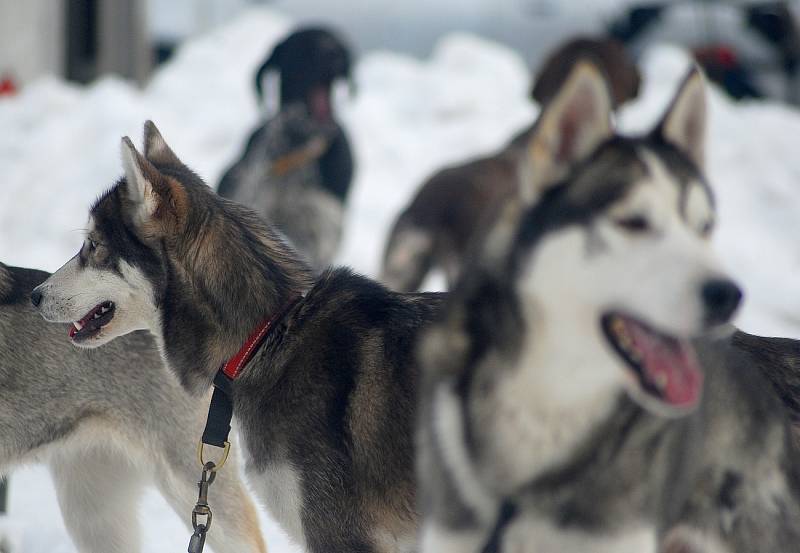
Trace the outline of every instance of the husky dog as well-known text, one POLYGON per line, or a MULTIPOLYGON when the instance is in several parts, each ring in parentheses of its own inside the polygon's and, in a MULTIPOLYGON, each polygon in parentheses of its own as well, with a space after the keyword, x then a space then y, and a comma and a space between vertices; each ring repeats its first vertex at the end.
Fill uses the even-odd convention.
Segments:
POLYGON ((332 262, 341 238, 345 205, 353 173, 352 153, 344 131, 334 118, 331 99, 331 85, 337 78, 350 78, 350 55, 348 49, 338 37, 326 29, 304 29, 293 33, 275 47, 271 55, 256 72, 255 82, 258 98, 263 98, 262 83, 264 75, 276 70, 280 79, 280 108, 277 114, 258 127, 251 135, 241 156, 224 175, 218 187, 218 194, 254 208, 267 220, 284 232, 298 250, 306 256, 318 273, 332 262))
POLYGON ((800 468, 783 408, 749 355, 733 350, 725 338, 707 338, 695 349, 691 341, 718 332, 730 322, 742 293, 722 271, 711 252, 708 238, 714 224, 713 198, 703 175, 705 108, 703 77, 696 69, 689 74, 660 124, 650 135, 638 138, 615 137, 610 126, 611 102, 604 80, 593 65, 582 61, 541 116, 528 145, 524 181, 541 199, 526 212, 509 205, 488 237, 481 258, 464 273, 448 303, 442 322, 429 329, 420 345, 423 368, 419 471, 423 513, 422 552, 439 553, 478 551, 500 547, 505 551, 622 553, 738 553, 795 551, 800 535, 800 468))
MULTIPOLYGON (((394 224, 386 244, 381 280, 390 287, 402 291, 417 290, 430 270, 436 267, 443 269, 449 286, 453 286, 470 251, 475 237, 483 237, 506 203, 519 197, 518 167, 531 131, 529 127, 516 136, 507 146, 495 154, 439 171, 425 182, 394 224)), ((542 106, 546 105, 561 86, 570 70, 578 60, 590 56, 602 67, 612 83, 615 109, 638 95, 639 73, 621 45, 612 39, 580 37, 567 42, 559 48, 546 60, 535 79, 532 97, 542 106)))
MULTIPOLYGON (((197 499, 197 481, 200 469, 195 453, 207 410, 207 402, 191 398, 164 367, 151 337, 141 332, 131 334, 97 353, 70 346, 64 326, 45 323, 30 304, 30 292, 50 275, 46 272, 0 265, 0 379, 4 392, 0 400, 0 472, 25 462, 38 461, 49 465, 66 526, 78 550, 87 553, 130 553, 140 550, 141 532, 136 515, 139 498, 144 487, 153 482, 177 514, 185 521, 197 499)), ((238 462, 232 457, 232 466, 220 472, 210 495, 215 521, 207 539, 219 553, 266 553, 255 508, 238 475, 238 462)))
POLYGON ((125 175, 91 208, 86 239, 78 253, 32 293, 32 300, 47 321, 74 323, 70 335, 76 346, 97 347, 136 329, 148 329, 153 333, 169 366, 188 390, 205 391, 220 366, 235 355, 257 326, 270 317, 272 327, 252 360, 231 383, 234 409, 246 455, 246 471, 270 512, 296 542, 312 552, 395 552, 412 550, 417 532, 413 453, 417 366, 412 345, 419 330, 436 316, 441 300, 437 294, 398 294, 345 269, 328 270, 314 283, 307 266, 269 225, 248 208, 219 197, 177 158, 151 122, 146 122, 143 155, 124 137, 122 147, 125 175))

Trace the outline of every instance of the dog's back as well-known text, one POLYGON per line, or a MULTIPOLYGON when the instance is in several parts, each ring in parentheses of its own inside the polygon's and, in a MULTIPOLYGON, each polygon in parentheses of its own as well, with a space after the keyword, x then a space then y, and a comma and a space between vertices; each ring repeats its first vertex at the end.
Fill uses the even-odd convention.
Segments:
POLYGON ((399 294, 345 269, 326 271, 280 325, 288 331, 278 330, 248 371, 239 378, 235 399, 238 420, 253 461, 250 477, 264 497, 281 496, 286 487, 276 482, 276 467, 290 466, 287 480, 296 479, 302 491, 292 500, 302 507, 298 515, 276 503, 274 514, 295 539, 311 550, 405 551, 413 545, 418 525, 415 496, 413 427, 415 422, 418 369, 413 350, 417 332, 436 317, 441 301, 441 294, 399 294), (266 379, 267 372, 283 375, 278 380, 266 379))
POLYGON ((663 457, 667 459, 662 484, 661 520, 665 551, 672 553, 684 551, 704 551, 702 543, 718 543, 731 552, 789 553, 800 540, 800 456, 796 444, 791 438, 788 413, 765 376, 771 370, 770 363, 757 351, 741 347, 738 334, 729 339, 704 341, 696 347, 704 368, 706 381, 705 396, 699 410, 685 420, 670 422, 661 448, 663 457))
POLYGON ((756 336, 737 330, 732 339, 733 345, 737 348, 750 355, 770 382, 790 413, 792 420, 796 423, 800 423, 800 341, 788 338, 756 336))
POLYGON ((517 156, 515 151, 507 151, 500 154, 444 169, 431 177, 420 189, 408 207, 403 210, 390 232, 384 255, 381 281, 391 288, 401 291, 418 290, 428 272, 435 267, 443 268, 449 285, 455 283, 473 236, 480 235, 490 226, 502 206, 517 195, 517 156))

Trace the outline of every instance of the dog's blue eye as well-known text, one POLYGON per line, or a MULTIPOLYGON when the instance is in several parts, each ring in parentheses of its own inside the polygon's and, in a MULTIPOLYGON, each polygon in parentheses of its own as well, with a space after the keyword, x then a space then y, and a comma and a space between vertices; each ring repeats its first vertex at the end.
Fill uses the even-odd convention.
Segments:
POLYGON ((616 224, 628 232, 637 233, 648 231, 651 227, 645 217, 638 215, 635 215, 616 220, 616 224))

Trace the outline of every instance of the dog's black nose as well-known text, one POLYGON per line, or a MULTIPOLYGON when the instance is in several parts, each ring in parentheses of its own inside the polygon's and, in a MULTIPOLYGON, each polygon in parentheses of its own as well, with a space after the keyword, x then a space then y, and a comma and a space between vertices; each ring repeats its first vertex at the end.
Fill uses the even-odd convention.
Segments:
POLYGON ((40 303, 42 298, 42 294, 38 289, 34 289, 30 296, 31 302, 35 307, 38 307, 40 303))
POLYGON ((727 322, 733 314, 740 302, 742 297, 742 291, 733 281, 726 279, 712 279, 704 283, 702 287, 702 297, 706 310, 706 316, 709 323, 715 324, 719 324, 727 322))

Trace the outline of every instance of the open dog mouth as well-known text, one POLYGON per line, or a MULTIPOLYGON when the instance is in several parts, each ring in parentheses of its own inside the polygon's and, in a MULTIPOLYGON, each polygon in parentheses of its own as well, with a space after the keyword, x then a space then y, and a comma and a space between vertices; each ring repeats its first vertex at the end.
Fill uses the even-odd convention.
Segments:
POLYGON ((73 323, 69 330, 69 335, 72 340, 78 342, 91 338, 99 334, 100 330, 113 319, 115 311, 115 304, 110 301, 106 301, 97 305, 93 308, 82 318, 78 321, 73 323))
POLYGON ((320 84, 312 88, 309 93, 307 101, 312 115, 316 121, 323 123, 330 121, 333 116, 332 112, 331 93, 331 85, 327 83, 325 84, 320 84))
POLYGON ((658 332, 635 318, 617 313, 609 313, 602 317, 602 327, 605 335, 614 350, 622 357, 641 390, 650 398, 656 401, 660 406, 672 411, 685 412, 695 407, 699 401, 702 392, 703 376, 693 348, 689 341, 680 339, 658 332))

